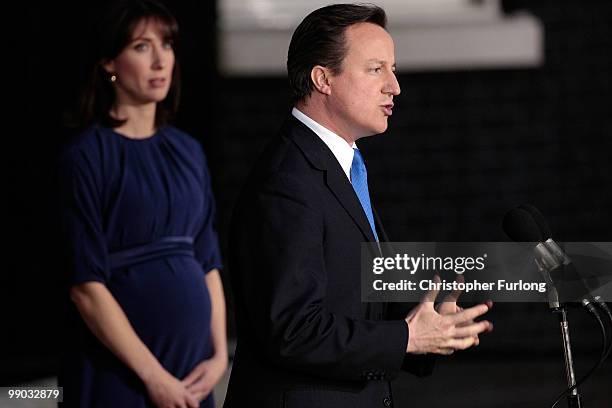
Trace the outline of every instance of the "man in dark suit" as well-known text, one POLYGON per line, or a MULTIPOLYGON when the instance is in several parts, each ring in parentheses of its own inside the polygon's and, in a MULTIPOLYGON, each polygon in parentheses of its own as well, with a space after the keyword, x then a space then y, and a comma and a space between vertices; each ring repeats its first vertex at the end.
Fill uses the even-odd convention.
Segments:
POLYGON ((305 18, 292 37, 287 60, 289 79, 295 99, 294 108, 281 130, 259 159, 237 203, 232 222, 229 265, 236 306, 238 340, 225 407, 348 408, 393 406, 390 382, 402 368, 425 375, 429 367, 419 356, 430 354, 446 354, 478 344, 478 335, 492 327, 486 320, 475 324, 474 319, 487 311, 490 305, 483 304, 461 311, 452 301, 437 309, 433 307, 436 294, 396 320, 388 320, 385 304, 361 302, 360 279, 360 242, 383 242, 387 237, 370 204, 365 164, 354 142, 359 138, 384 132, 393 107, 393 98, 401 92, 395 74, 393 41, 385 29, 386 17, 383 10, 375 6, 345 5, 329 6, 315 11, 305 18))

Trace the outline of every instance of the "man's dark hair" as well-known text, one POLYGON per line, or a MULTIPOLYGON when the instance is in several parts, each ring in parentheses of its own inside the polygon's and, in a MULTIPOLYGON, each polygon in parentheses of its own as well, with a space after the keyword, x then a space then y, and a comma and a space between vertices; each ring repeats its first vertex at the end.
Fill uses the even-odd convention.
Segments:
POLYGON ((309 14, 299 25, 293 34, 289 47, 287 62, 288 76, 294 102, 303 101, 313 92, 313 84, 310 77, 311 71, 314 66, 319 65, 329 68, 334 75, 341 73, 342 69, 342 63, 347 51, 345 36, 346 28, 357 23, 368 22, 386 29, 386 15, 383 9, 371 4, 335 4, 318 9, 309 14))

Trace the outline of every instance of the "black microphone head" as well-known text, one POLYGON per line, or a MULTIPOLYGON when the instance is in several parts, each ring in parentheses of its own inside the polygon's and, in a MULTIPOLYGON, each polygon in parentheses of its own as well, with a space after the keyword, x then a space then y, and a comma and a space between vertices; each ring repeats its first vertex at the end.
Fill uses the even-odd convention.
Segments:
POLYGON ((518 207, 525 210, 530 213, 534 220, 538 226, 542 234, 544 239, 552 238, 552 233, 548 224, 543 214, 539 210, 538 208, 532 205, 527 203, 523 203, 518 207))
POLYGON ((517 242, 543 242, 544 240, 540 228, 530 213, 525 209, 517 207, 509 211, 504 217, 502 225, 504 231, 509 238, 517 242))

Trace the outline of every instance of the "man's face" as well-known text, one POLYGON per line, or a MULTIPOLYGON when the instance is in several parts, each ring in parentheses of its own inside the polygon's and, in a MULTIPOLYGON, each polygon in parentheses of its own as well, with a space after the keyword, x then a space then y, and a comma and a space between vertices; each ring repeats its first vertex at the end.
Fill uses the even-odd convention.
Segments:
POLYGON ((362 137, 384 132, 387 128, 388 117, 392 115, 393 97, 401 92, 395 74, 394 43, 389 34, 380 26, 370 23, 358 23, 347 28, 345 33, 347 48, 347 52, 342 64, 342 72, 336 75, 332 75, 329 81, 331 90, 329 97, 329 108, 341 135, 356 140, 362 137))

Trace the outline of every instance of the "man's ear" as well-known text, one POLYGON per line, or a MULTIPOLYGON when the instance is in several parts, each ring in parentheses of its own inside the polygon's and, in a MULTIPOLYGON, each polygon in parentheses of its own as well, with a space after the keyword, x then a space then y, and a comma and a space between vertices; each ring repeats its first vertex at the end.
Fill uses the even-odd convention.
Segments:
POLYGON ((331 77, 331 73, 329 69, 318 65, 313 67, 311 71, 311 80, 313 83, 315 89, 319 92, 326 95, 331 95, 331 83, 330 79, 331 77))

